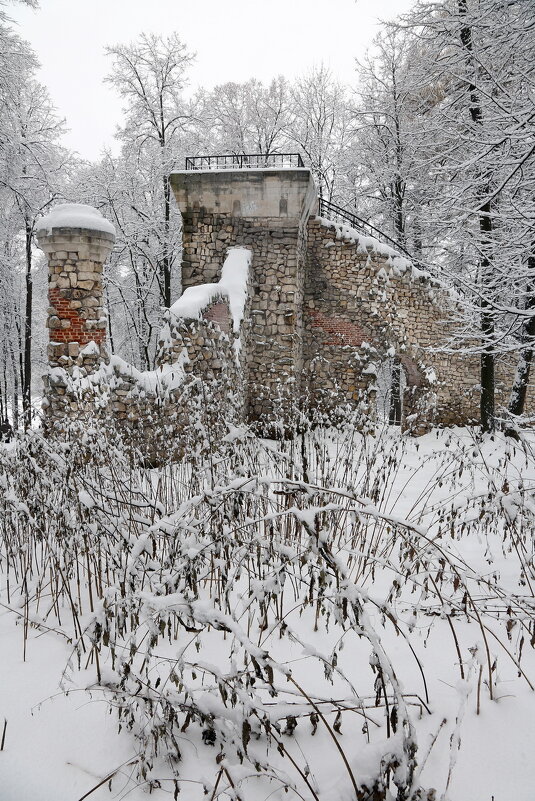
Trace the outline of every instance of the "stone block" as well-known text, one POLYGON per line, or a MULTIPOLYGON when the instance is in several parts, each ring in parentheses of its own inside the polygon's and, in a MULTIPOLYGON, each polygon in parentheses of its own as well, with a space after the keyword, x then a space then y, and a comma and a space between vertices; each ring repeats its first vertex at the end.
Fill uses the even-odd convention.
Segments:
POLYGON ((49 329, 57 329, 61 328, 61 321, 58 316, 54 315, 53 315, 48 318, 48 320, 47 325, 49 329))
POLYGON ((48 359, 52 361, 56 361, 67 352, 67 347, 66 343, 50 342, 47 348, 47 353, 48 359))
POLYGON ((89 281, 98 282, 101 280, 101 276, 99 274, 92 272, 82 271, 78 270, 78 279, 81 281, 89 281))
POLYGON ((90 307, 94 308, 99 307, 100 303, 99 299, 93 296, 85 296, 81 301, 81 306, 85 308, 90 308, 90 307))

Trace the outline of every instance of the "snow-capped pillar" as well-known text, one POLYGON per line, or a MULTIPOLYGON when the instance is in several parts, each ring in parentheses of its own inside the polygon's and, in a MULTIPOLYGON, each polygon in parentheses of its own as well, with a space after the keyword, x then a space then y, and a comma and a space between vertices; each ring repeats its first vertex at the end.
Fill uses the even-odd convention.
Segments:
MULTIPOLYGON (((59 376, 54 388, 54 368, 63 368, 70 372, 74 366, 84 369, 87 375, 96 368, 105 354, 106 318, 103 303, 103 264, 114 246, 115 229, 94 207, 78 204, 65 204, 56 207, 45 217, 40 220, 37 230, 38 245, 47 254, 49 271, 48 297, 49 301, 47 326, 49 330, 48 361, 52 372, 47 390, 49 405, 55 406, 52 396, 65 396, 65 389, 59 376)), ((62 409, 48 409, 54 417, 61 416, 62 409)))

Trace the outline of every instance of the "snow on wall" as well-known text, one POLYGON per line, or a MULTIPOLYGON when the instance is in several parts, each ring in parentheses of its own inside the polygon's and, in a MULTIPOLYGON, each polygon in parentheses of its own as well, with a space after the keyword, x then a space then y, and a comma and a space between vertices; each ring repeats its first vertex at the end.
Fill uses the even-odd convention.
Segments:
POLYGON ((324 227, 335 230, 337 238, 349 242, 355 243, 359 251, 375 254, 388 257, 389 266, 393 268, 395 273, 400 274, 410 271, 414 278, 423 277, 438 285, 440 284, 431 274, 416 267, 410 259, 400 255, 398 251, 374 237, 363 234, 350 226, 321 217, 316 217, 316 220, 324 227))
POLYGON ((244 311, 251 252, 239 247, 228 252, 220 283, 190 293, 175 305, 179 313, 168 320, 161 333, 156 369, 141 371, 115 354, 108 358, 105 346, 106 330, 102 286, 103 263, 111 247, 113 228, 95 208, 79 204, 65 204, 54 209, 39 222, 39 243, 49 259, 49 298, 48 325, 50 336, 48 348, 49 372, 45 378, 46 396, 42 407, 46 410, 46 427, 61 432, 66 421, 96 417, 119 423, 119 428, 142 448, 146 445, 153 460, 195 423, 197 430, 214 430, 214 415, 224 421, 221 410, 229 410, 238 383, 236 351, 239 339, 229 338, 225 326, 209 316, 201 317, 200 312, 215 296, 224 298, 225 320, 228 324, 230 307, 235 332, 239 330, 244 311), (169 431, 178 435, 170 440, 169 431))
POLYGON ((62 364, 52 367, 45 378, 46 391, 46 430, 62 433, 67 422, 95 418, 109 422, 112 428, 133 443, 140 454, 154 463, 182 454, 187 442, 209 442, 211 437, 225 435, 227 422, 238 414, 240 382, 233 343, 220 326, 210 320, 188 321, 180 319, 166 338, 164 330, 157 358, 158 366, 152 370, 141 371, 117 355, 97 355, 97 348, 93 342, 81 349, 76 358, 63 357, 62 364))
POLYGON ((60 204, 52 209, 49 213, 40 219, 37 224, 37 233, 45 233, 50 235, 55 228, 78 228, 102 232, 115 235, 115 229, 111 222, 105 219, 98 209, 85 204, 60 204))
MULTIPOLYGON (((185 348, 180 357, 174 364, 164 364, 151 371, 141 371, 117 355, 112 355, 108 362, 100 362, 96 370, 89 373, 75 364, 68 370, 61 367, 54 367, 48 370, 48 378, 52 386, 64 387, 78 397, 89 391, 96 393, 100 400, 100 405, 107 403, 117 388, 127 382, 131 383, 132 390, 138 398, 148 394, 159 398, 167 396, 169 392, 181 386, 185 378, 184 364, 189 360, 185 348)), ((81 351, 80 355, 94 355, 93 350, 98 350, 96 343, 92 342, 81 351)))
POLYGON ((252 253, 249 249, 242 247, 229 248, 227 256, 223 265, 221 278, 218 283, 201 284, 187 288, 182 295, 170 308, 171 315, 176 318, 195 319, 201 319, 203 310, 219 299, 227 299, 233 322, 233 329, 235 333, 239 332, 244 313, 247 296, 247 286, 249 271, 252 259, 252 253))
POLYGON ((397 256, 391 248, 346 226, 320 218, 308 221, 308 259, 304 298, 305 356, 304 374, 307 379, 307 391, 315 406, 330 402, 355 402, 367 393, 370 377, 380 363, 396 355, 402 364, 410 391, 405 396, 405 421, 414 413, 419 417, 411 426, 420 433, 436 422, 448 425, 469 423, 478 416, 472 390, 478 381, 478 361, 437 350, 449 334, 446 310, 454 308, 451 295, 439 282, 418 270, 406 259, 397 256))

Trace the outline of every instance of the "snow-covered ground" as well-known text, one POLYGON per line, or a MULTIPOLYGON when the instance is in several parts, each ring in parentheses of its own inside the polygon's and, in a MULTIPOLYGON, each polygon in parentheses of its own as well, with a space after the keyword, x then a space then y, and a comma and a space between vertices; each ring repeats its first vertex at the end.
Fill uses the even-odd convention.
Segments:
POLYGON ((471 431, 436 432, 414 440, 387 429, 378 439, 351 431, 311 432, 307 444, 263 442, 233 428, 218 467, 194 475, 185 467, 158 471, 121 474, 121 487, 135 482, 135 494, 121 498, 122 518, 116 515, 108 464, 93 473, 73 467, 72 453, 36 452, 25 460, 14 446, 0 455, 3 553, 0 568, 0 733, 6 719, 4 747, 0 754, 0 801, 77 801, 81 799, 144 798, 152 778, 155 800, 171 797, 253 801, 291 797, 335 801, 364 800, 382 759, 393 764, 386 781, 408 769, 407 745, 417 741, 416 762, 403 798, 460 801, 532 801, 534 794, 535 683, 533 533, 535 466, 530 442, 515 447, 500 436, 479 441, 471 431), (182 761, 175 763, 160 729, 173 703, 180 718, 176 738, 182 761), (139 776, 139 755, 143 748, 148 764, 146 783, 139 776), (68 572, 73 598, 57 590, 68 572), (122 710, 122 730, 118 732, 118 706, 122 710), (417 786, 437 794, 417 794, 417 786), (264 728, 273 726, 271 743, 264 728))

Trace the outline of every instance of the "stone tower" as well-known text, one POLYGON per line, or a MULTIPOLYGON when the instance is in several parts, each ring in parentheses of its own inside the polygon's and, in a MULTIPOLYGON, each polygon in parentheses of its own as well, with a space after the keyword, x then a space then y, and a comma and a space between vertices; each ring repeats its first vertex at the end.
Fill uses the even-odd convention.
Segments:
POLYGON ((251 289, 245 320, 243 365, 246 391, 245 404, 249 420, 284 419, 286 409, 298 399, 303 356, 302 317, 308 217, 317 211, 317 193, 310 170, 304 168, 264 169, 177 172, 171 175, 171 184, 183 218, 183 246, 182 279, 184 289, 197 284, 219 281, 225 251, 231 246, 240 245, 253 251, 251 289))

